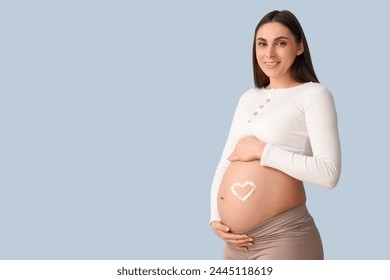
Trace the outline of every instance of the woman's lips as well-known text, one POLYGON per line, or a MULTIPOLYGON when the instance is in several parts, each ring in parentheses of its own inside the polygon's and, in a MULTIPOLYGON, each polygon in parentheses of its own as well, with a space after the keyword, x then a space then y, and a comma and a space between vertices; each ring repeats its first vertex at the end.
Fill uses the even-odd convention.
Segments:
POLYGON ((277 66, 275 65, 279 64, 279 62, 263 62, 267 65, 265 66, 272 67, 270 68, 277 66))

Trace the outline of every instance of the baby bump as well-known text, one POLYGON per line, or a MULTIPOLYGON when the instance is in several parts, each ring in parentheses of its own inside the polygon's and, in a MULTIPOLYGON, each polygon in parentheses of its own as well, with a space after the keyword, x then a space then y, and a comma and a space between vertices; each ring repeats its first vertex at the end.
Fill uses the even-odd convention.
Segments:
POLYGON ((243 162, 237 161, 230 164, 225 173, 221 183, 218 195, 218 209, 222 222, 230 227, 232 231, 239 231, 247 229, 256 225, 282 212, 301 204, 305 201, 305 196, 302 184, 301 182, 276 169, 261 166, 259 161, 243 162))

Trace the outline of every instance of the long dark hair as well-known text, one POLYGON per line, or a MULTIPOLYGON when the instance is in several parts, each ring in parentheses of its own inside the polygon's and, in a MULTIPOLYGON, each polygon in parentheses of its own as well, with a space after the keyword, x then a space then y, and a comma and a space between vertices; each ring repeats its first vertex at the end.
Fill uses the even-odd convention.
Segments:
POLYGON ((301 55, 297 56, 291 67, 293 77, 298 82, 319 82, 319 81, 315 73, 310 54, 309 49, 304 32, 298 20, 293 13, 287 10, 278 11, 277 9, 264 16, 258 24, 255 30, 252 56, 253 62, 254 80, 255 86, 259 88, 268 86, 270 82, 269 78, 261 69, 257 61, 256 54, 256 34, 260 27, 264 24, 272 22, 277 22, 287 27, 291 32, 295 38, 297 43, 303 42, 304 51, 301 55))

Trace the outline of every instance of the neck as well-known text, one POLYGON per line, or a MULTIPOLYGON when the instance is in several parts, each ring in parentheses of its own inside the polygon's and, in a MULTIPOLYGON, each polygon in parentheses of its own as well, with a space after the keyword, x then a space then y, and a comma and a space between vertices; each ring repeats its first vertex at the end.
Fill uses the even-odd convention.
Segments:
POLYGON ((297 81, 292 77, 288 77, 290 78, 280 79, 270 79, 270 84, 266 87, 267 89, 278 88, 287 88, 297 86, 301 84, 301 83, 297 81))

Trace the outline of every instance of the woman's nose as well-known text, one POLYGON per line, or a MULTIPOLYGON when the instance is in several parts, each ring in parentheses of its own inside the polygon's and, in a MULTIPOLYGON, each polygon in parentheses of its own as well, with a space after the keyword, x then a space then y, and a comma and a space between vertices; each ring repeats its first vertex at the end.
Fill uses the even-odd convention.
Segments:
POLYGON ((269 57, 274 57, 275 55, 274 48, 273 46, 269 46, 267 49, 266 56, 269 57))

